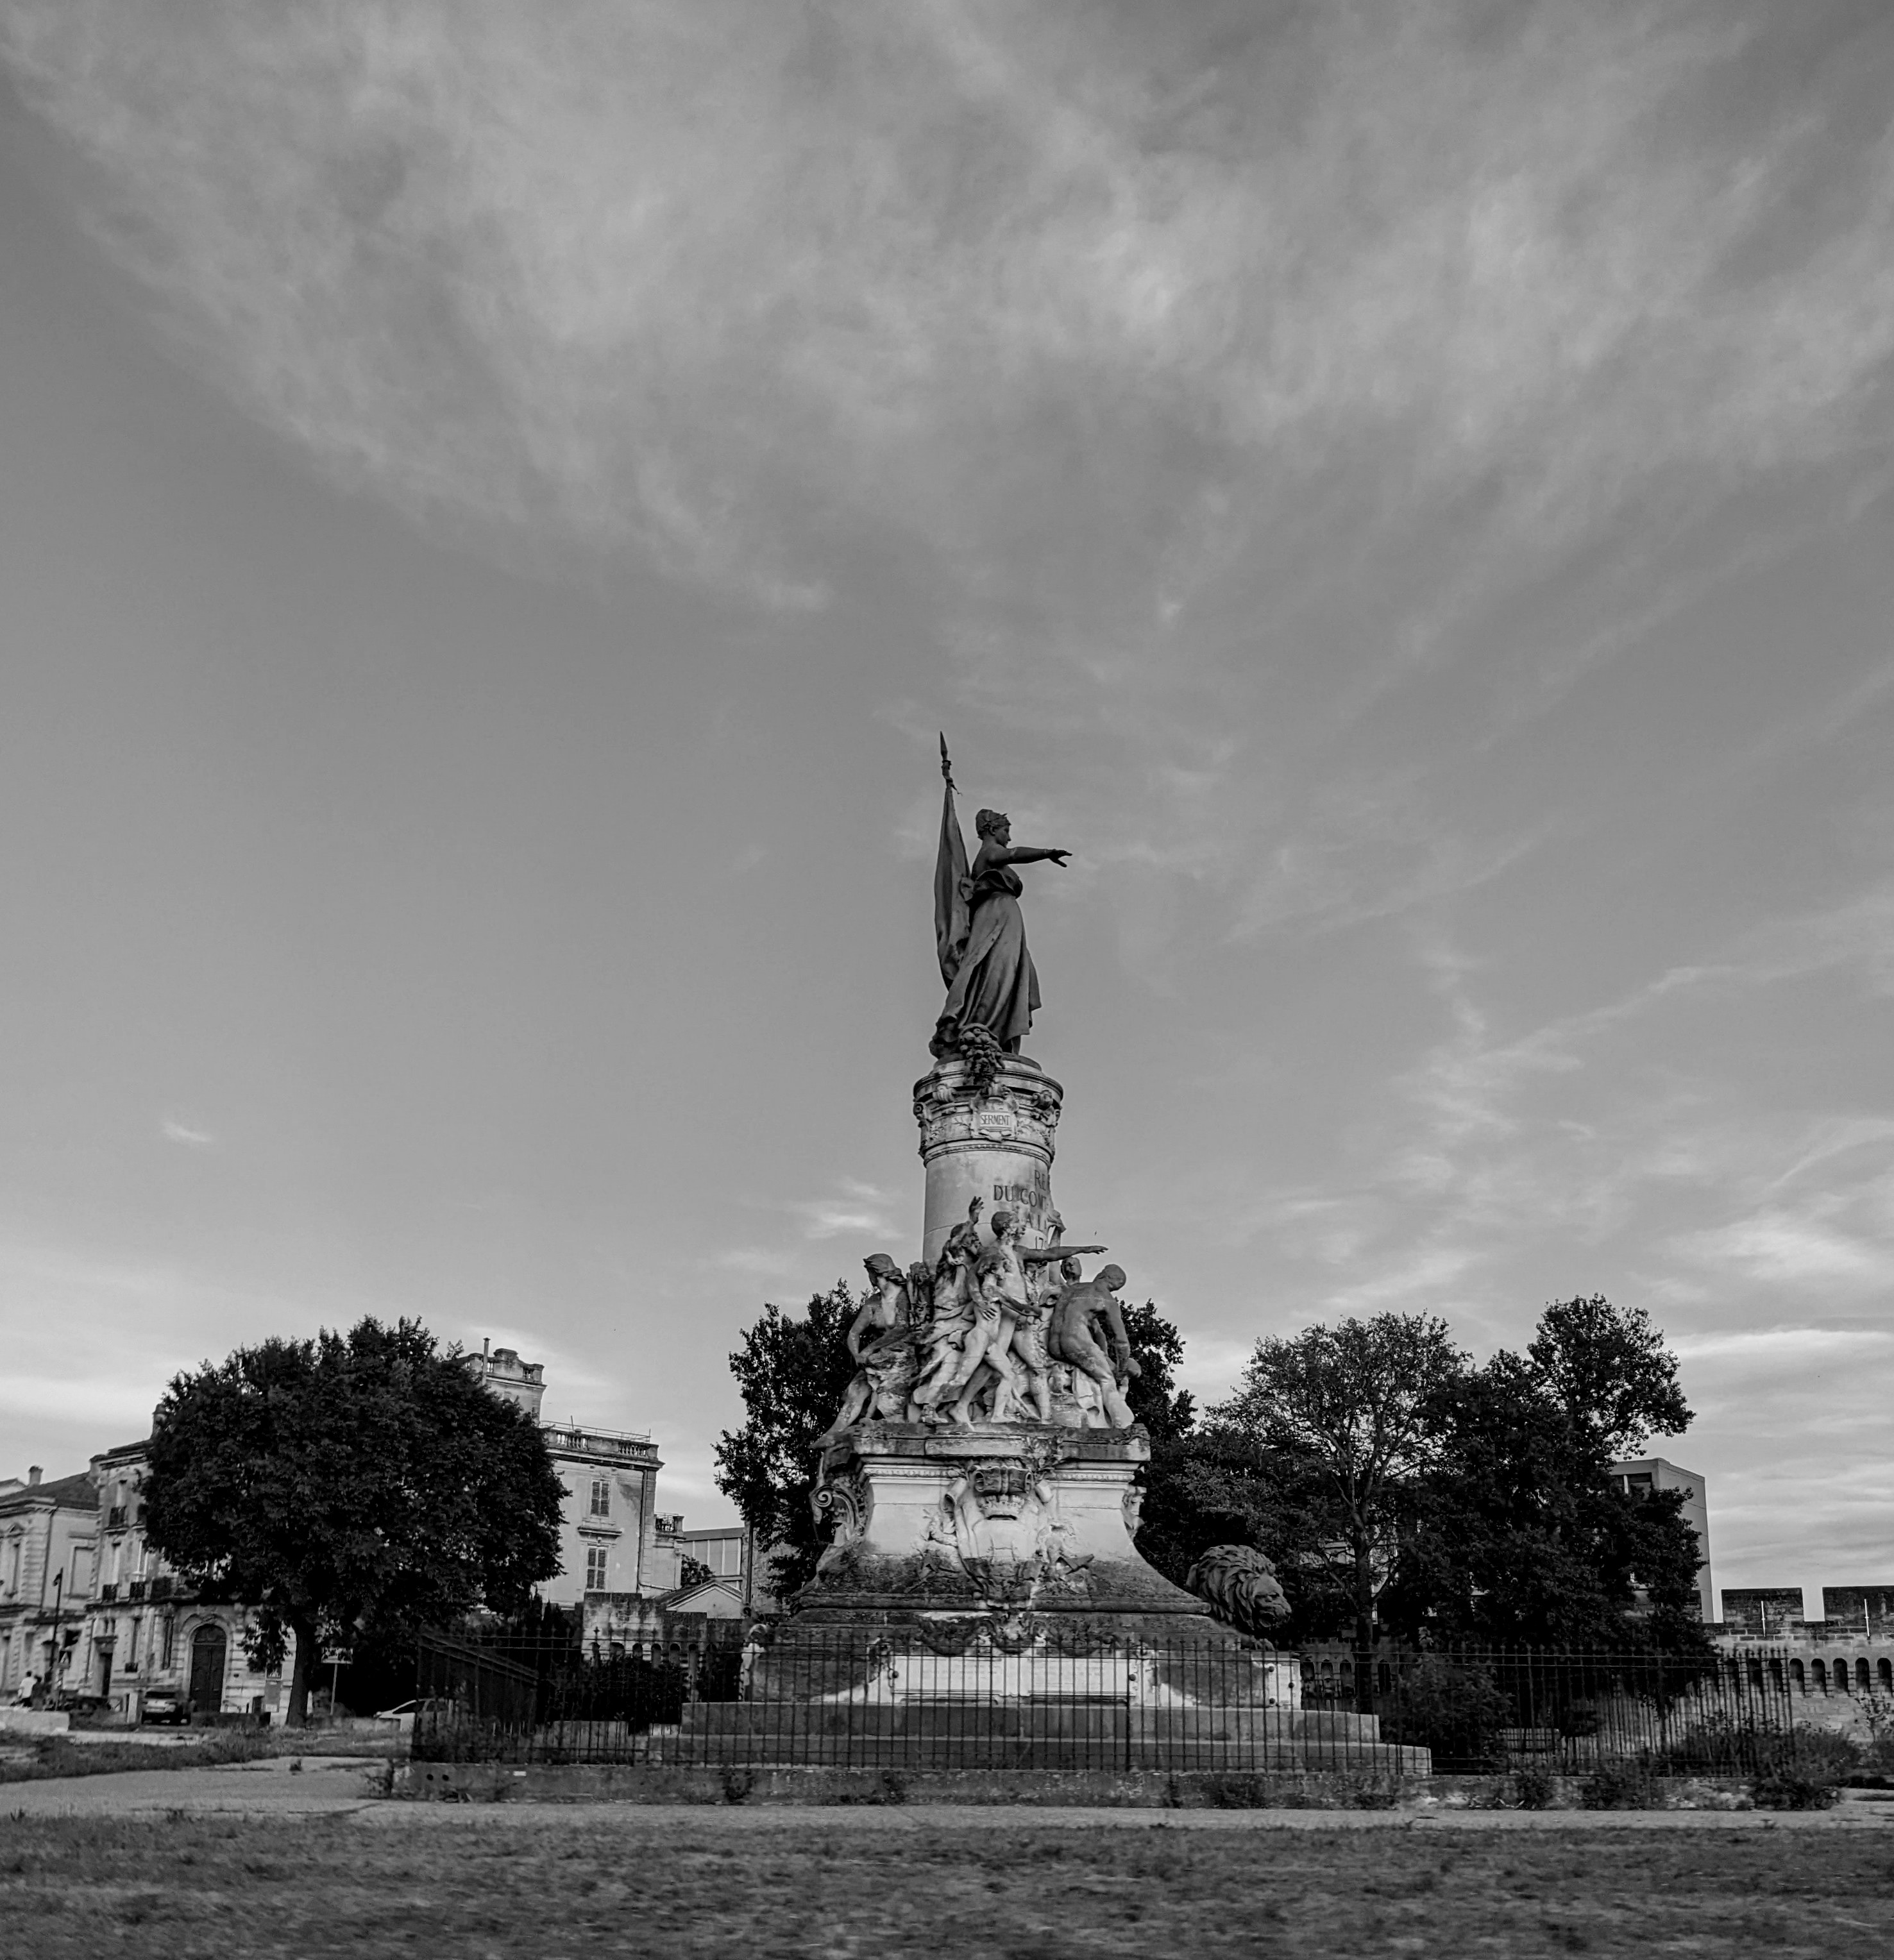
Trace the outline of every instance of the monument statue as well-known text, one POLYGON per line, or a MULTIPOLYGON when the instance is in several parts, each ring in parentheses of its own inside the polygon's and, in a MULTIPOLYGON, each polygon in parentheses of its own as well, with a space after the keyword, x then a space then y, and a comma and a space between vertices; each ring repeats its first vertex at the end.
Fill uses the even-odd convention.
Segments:
POLYGON ((1078 1260, 1068 1258, 1061 1266, 1065 1281, 1052 1306, 1047 1341, 1052 1354, 1098 1386, 1109 1420, 1113 1427, 1129 1428, 1134 1421, 1122 1391, 1126 1381, 1142 1373, 1140 1364, 1132 1357, 1116 1290, 1126 1282, 1124 1270, 1114 1264, 1106 1266, 1089 1282, 1082 1281, 1078 1260), (1106 1338, 1103 1344, 1099 1337, 1101 1325, 1106 1338))
POLYGON ((1221 1545, 1209 1548, 1198 1558, 1186 1577, 1186 1589, 1206 1601, 1218 1619, 1247 1634, 1266 1639, 1289 1616, 1291 1608, 1272 1561, 1252 1546, 1221 1545))
POLYGON ((887 1253, 877 1252, 864 1260, 870 1287, 847 1333, 847 1345, 858 1367, 829 1433, 833 1435, 864 1419, 899 1420, 906 1415, 918 1364, 915 1342, 914 1313, 907 1286, 896 1262, 887 1253))
POLYGON ((976 814, 976 829, 981 842, 969 869, 955 807, 950 762, 944 734, 941 743, 944 803, 935 877, 935 921, 937 954, 947 993, 930 1049, 937 1057, 956 1052, 979 1031, 1005 1054, 1017 1055, 1041 1002, 1036 972, 1027 944, 1019 900, 1024 887, 1015 867, 1045 861, 1063 866, 1071 854, 1065 848, 1014 846, 1009 818, 1003 812, 984 808, 976 814))
MULTIPOLYGON (((819 1449, 810 1502, 826 1540, 814 1575, 746 1663, 746 1702, 694 1704, 685 1721, 701 1743, 728 1742, 733 1761, 821 1760, 825 1748, 861 1762, 897 1761, 948 1736, 974 1761, 1062 1760, 1108 1735, 1126 1756, 1185 1747, 1206 1765, 1266 1748, 1296 1764, 1300 1669, 1267 1646, 1287 1607, 1269 1561, 1246 1546, 1212 1547, 1179 1587, 1153 1567, 1135 1544, 1150 1439, 1127 1399, 1140 1369, 1131 1351, 1117 1264, 1085 1277, 1081 1259, 1106 1248, 1067 1242, 1051 1179, 1064 1088, 1020 1050, 1040 999, 1019 905, 1022 864, 1066 860, 1065 850, 1015 848, 1004 814, 980 812, 979 856, 967 864, 943 739, 944 809, 935 883, 937 950, 947 995, 912 1099, 925 1182, 918 1260, 877 1251, 864 1261, 868 1283, 846 1338, 855 1370, 819 1449)), ((1415 1755, 1364 1739, 1380 1764, 1415 1755)))

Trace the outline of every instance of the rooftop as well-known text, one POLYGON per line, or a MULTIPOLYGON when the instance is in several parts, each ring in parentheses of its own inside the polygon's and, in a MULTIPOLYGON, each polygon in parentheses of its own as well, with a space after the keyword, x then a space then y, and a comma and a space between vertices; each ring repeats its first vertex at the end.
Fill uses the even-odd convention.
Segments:
POLYGON ((24 1484, 0 1494, 0 1503, 23 1501, 50 1501, 58 1507, 95 1510, 98 1500, 98 1492, 89 1473, 82 1472, 68 1477, 33 1484, 24 1484))

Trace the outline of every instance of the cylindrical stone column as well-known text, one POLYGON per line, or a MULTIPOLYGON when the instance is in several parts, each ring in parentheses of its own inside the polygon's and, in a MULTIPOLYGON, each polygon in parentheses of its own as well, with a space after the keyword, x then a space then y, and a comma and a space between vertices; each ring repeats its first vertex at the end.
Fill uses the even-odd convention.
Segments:
POLYGON ((1062 1106, 1062 1087, 1028 1059, 1007 1055, 992 1080, 976 1090, 965 1062, 956 1056, 944 1059, 915 1086, 914 1109, 921 1132, 920 1151, 926 1171, 923 1258, 931 1265, 951 1230, 966 1219, 971 1199, 982 1198, 981 1235, 989 1240, 995 1211, 1011 1210, 1025 1219, 1027 1244, 1041 1247, 1050 1242, 1052 1206, 1050 1175, 1055 1131, 1062 1106))

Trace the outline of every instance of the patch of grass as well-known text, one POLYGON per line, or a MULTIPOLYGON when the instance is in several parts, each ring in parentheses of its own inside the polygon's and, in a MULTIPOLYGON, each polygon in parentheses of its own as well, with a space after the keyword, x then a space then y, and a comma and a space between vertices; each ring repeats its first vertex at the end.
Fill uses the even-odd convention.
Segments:
POLYGON ((135 1771, 200 1768, 291 1755, 308 1757, 393 1755, 393 1740, 308 1731, 218 1728, 196 1732, 196 1739, 184 1743, 148 1739, 135 1729, 124 1730, 122 1739, 76 1741, 60 1735, 24 1739, 24 1746, 0 1756, 0 1784, 135 1771))
POLYGON ((220 1818, 16 1818, 0 1838, 0 1942, 38 1960, 91 1960, 135 1934, 146 1954, 360 1960, 361 1955, 638 1952, 645 1956, 825 1954, 917 1960, 947 1952, 972 1960, 1078 1960, 1178 1952, 1208 1960, 1294 1952, 1300 1960, 1379 1952, 1498 1953, 1515 1960, 1575 1952, 1784 1952, 1783 1929, 1807 1952, 1894 1951, 1894 1903, 1883 1834, 1838 1828, 1816 1847, 1787 1831, 1571 1830, 1454 1835, 1334 1830, 1188 1831, 1163 1820, 1108 1829, 1043 1824, 1016 1810, 978 1825, 954 1820, 893 1830, 830 1813, 696 1811, 689 1831, 626 1807, 607 1818, 531 1809, 266 1821, 220 1818))

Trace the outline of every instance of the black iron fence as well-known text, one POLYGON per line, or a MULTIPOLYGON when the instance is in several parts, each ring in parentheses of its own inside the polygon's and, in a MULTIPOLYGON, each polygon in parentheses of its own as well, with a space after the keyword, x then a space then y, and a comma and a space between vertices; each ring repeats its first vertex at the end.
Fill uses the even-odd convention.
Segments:
POLYGON ((1380 1776, 1454 1772, 1586 1775, 1607 1764, 1635 1764, 1650 1775, 1749 1774, 1794 1748, 1797 1691, 1781 1671, 1715 1657, 1475 1650, 1379 1656, 1364 1708, 1351 1670, 1227 1641, 1086 1651, 1025 1641, 1014 1652, 986 1638, 811 1628, 747 1641, 735 1627, 689 1650, 602 1648, 563 1633, 427 1635, 419 1645, 413 1755, 432 1760, 926 1768, 1044 1768, 1116 1770, 1342 1771, 1380 1776))

